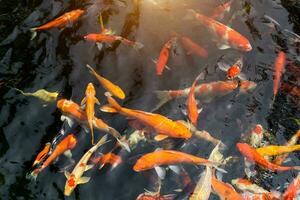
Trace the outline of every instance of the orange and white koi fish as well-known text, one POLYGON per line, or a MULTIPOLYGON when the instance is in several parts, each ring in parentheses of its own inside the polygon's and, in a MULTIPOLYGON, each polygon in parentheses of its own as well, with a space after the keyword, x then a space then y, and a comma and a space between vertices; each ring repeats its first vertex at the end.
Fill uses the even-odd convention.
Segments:
POLYGON ((133 170, 137 172, 152 169, 159 166, 164 165, 173 165, 185 163, 190 164, 198 165, 202 165, 214 167, 217 167, 218 163, 213 162, 206 159, 202 158, 189 154, 186 153, 173 150, 159 150, 149 153, 148 153, 139 158, 133 167, 133 170))
MULTIPOLYGON (((105 109, 99 109, 105 112, 117 112, 122 115, 136 119, 140 121, 141 123, 155 131, 155 132, 160 135, 156 135, 161 139, 164 139, 168 137, 179 138, 187 139, 191 137, 193 135, 192 134, 186 125, 180 121, 174 121, 166 117, 161 115, 143 111, 125 108, 120 106, 110 95, 109 93, 106 93, 108 102, 109 102, 109 106, 105 106, 105 109)), ((157 140, 159 140, 158 137, 157 140)))
POLYGON ((140 49, 143 48, 144 45, 138 42, 135 42, 122 37, 123 36, 118 36, 109 34, 93 33, 86 35, 84 37, 85 40, 94 42, 105 43, 113 43, 117 41, 119 41, 124 44, 127 45, 131 46, 136 49, 140 49))
POLYGON ((215 8, 211 16, 210 17, 210 18, 215 19, 220 19, 224 18, 224 14, 227 12, 230 12, 231 7, 231 3, 232 4, 234 0, 232 0, 228 1, 228 2, 221 5, 215 8))
POLYGON ((194 54, 192 55, 196 55, 200 57, 206 58, 208 57, 208 53, 207 50, 202 47, 193 41, 188 37, 183 36, 179 38, 181 39, 180 40, 182 44, 184 49, 187 51, 187 55, 194 54))
POLYGON ((237 143, 236 146, 237 148, 246 158, 262 167, 272 171, 281 171, 296 170, 300 170, 300 166, 283 166, 277 165, 272 163, 267 160, 256 151, 256 150, 246 143, 237 143))
POLYGON ((227 74, 227 78, 230 79, 235 79, 233 78, 237 77, 242 80, 246 80, 246 78, 245 74, 241 73, 241 71, 243 67, 243 60, 244 59, 240 58, 231 66, 227 64, 222 62, 218 62, 218 66, 221 70, 226 72, 227 74))
POLYGON ((77 144, 77 140, 75 136, 72 134, 70 134, 59 143, 55 148, 48 158, 43 162, 41 166, 34 170, 33 171, 30 175, 34 178, 36 178, 39 173, 44 169, 49 166, 52 162, 62 154, 65 153, 66 155, 70 154, 70 152, 69 150, 73 149, 76 145, 77 144))
POLYGON ((161 195, 158 193, 154 193, 154 194, 147 192, 141 194, 135 199, 138 200, 171 200, 175 199, 175 195, 173 194, 165 195, 161 195))
POLYGON ((170 51, 173 45, 176 41, 177 39, 176 37, 172 37, 171 39, 166 42, 160 52, 160 54, 158 60, 153 62, 156 62, 156 73, 157 75, 161 75, 163 72, 165 68, 169 68, 167 66, 168 58, 169 60, 170 51))
POLYGON ((263 129, 262 125, 258 124, 256 124, 254 128, 251 130, 250 135, 250 145, 255 148, 262 146, 263 139, 264 137, 263 133, 263 129))
POLYGON ((219 44, 219 49, 223 49, 234 48, 241 51, 245 51, 247 52, 252 50, 252 47, 248 39, 236 31, 229 27, 211 18, 198 13, 191 9, 188 10, 188 15, 185 17, 188 19, 193 19, 195 18, 201 23, 208 28, 208 29, 213 35, 215 40, 217 40, 219 44))
POLYGON ((215 192, 221 199, 236 200, 243 200, 242 196, 238 193, 235 190, 230 184, 226 183, 223 182, 219 180, 213 174, 212 179, 212 187, 215 192))
POLYGON ((260 155, 265 156, 274 156, 286 153, 290 153, 291 152, 300 150, 300 143, 299 145, 285 146, 281 146, 271 145, 258 148, 256 150, 260 155))
POLYGON ((96 102, 99 106, 100 104, 97 98, 95 97, 96 93, 95 89, 92 83, 89 83, 86 89, 85 95, 86 95, 83 100, 82 99, 81 105, 85 105, 84 104, 86 105, 85 111, 86 109, 86 114, 90 130, 91 130, 92 139, 92 143, 94 146, 94 133, 93 129, 94 111, 94 106, 96 102))
POLYGON ((280 200, 281 198, 280 199, 280 195, 279 193, 274 195, 273 193, 263 193, 257 194, 259 193, 252 193, 246 192, 242 194, 243 198, 243 200, 280 200))
POLYGON ((49 29, 54 28, 61 28, 76 21, 83 15, 85 11, 80 9, 76 9, 69 12, 64 13, 64 14, 57 18, 41 26, 29 29, 34 33, 32 40, 36 35, 36 31, 40 31, 49 29))
POLYGON ((86 67, 90 70, 91 74, 93 74, 102 86, 109 92, 114 96, 119 97, 117 98, 124 99, 126 97, 125 94, 121 88, 102 76, 99 75, 90 65, 86 65, 86 67))
POLYGON ((99 169, 101 169, 105 164, 109 164, 113 166, 111 167, 114 168, 118 166, 118 165, 122 163, 122 158, 119 156, 113 153, 107 153, 103 155, 98 157, 94 158, 91 159, 92 163, 96 164, 99 163, 100 165, 99 169))
POLYGON ((253 183, 247 179, 237 178, 239 179, 233 179, 231 182, 234 186, 240 190, 245 192, 248 191, 246 192, 257 193, 255 194, 260 193, 270 193, 270 192, 259 186, 253 183))
POLYGON ((39 152, 39 153, 35 159, 35 160, 32 166, 33 167, 39 164, 44 160, 48 153, 50 149, 51 145, 51 143, 46 143, 45 146, 41 152, 39 152))
POLYGON ((201 72, 201 74, 197 76, 192 85, 188 95, 187 104, 187 114, 192 124, 193 124, 196 128, 198 119, 200 113, 202 109, 198 110, 196 98, 195 100, 195 90, 196 84, 202 77, 203 79, 203 75, 201 72))
MULTIPOLYGON (((239 83, 238 81, 234 80, 229 80, 227 81, 219 81, 207 83, 203 83, 196 86, 195 89, 195 93, 200 99, 201 97, 202 102, 208 102, 214 98, 217 97, 221 97, 226 95, 230 93, 239 88, 240 89, 240 93, 244 93, 248 91, 251 91, 256 88, 257 84, 254 82, 243 80, 239 83)), ((169 101, 176 98, 180 98, 187 97, 189 93, 190 89, 191 88, 184 88, 186 89, 175 90, 155 91, 156 95, 159 100, 159 102, 155 108, 152 110, 156 110, 169 101)))
MULTIPOLYGON (((298 141, 300 137, 300 130, 298 130, 288 141, 285 145, 287 146, 291 146, 296 144, 298 141)), ((274 158, 273 163, 278 164, 276 165, 280 165, 285 161, 289 154, 287 153, 285 154, 283 154, 275 157, 275 160, 274 158)))
POLYGON ((298 192, 299 194, 300 186, 300 173, 298 173, 297 177, 293 180, 285 191, 283 195, 282 196, 282 200, 296 200, 298 199, 297 196, 298 192))
POLYGON ((281 50, 278 54, 274 64, 274 71, 273 88, 273 92, 274 98, 277 95, 280 84, 281 77, 284 71, 286 59, 286 54, 282 51, 281 50))
POLYGON ((84 172, 92 168, 95 165, 88 165, 87 163, 94 152, 102 145, 106 143, 107 135, 104 135, 97 143, 97 144, 90 148, 82 157, 74 168, 72 172, 70 173, 66 171, 65 170, 65 175, 67 179, 65 186, 64 193, 65 196, 70 196, 73 191, 78 184, 83 184, 89 182, 90 178, 91 177, 84 177, 82 176, 84 172))
MULTIPOLYGON (((86 112, 83 111, 79 105, 72 101, 64 99, 61 99, 57 101, 57 108, 58 108, 62 111, 65 116, 61 119, 65 119, 68 121, 72 121, 73 118, 75 120, 80 124, 85 128, 88 124, 88 120, 87 117, 86 112)), ((103 131, 110 134, 117 140, 120 145, 128 151, 130 152, 130 149, 126 141, 123 140, 121 135, 118 131, 111 127, 102 120, 98 118, 94 117, 93 122, 93 127, 97 129, 98 130, 103 131)), ((73 122, 69 122, 67 123, 71 123, 73 122)))

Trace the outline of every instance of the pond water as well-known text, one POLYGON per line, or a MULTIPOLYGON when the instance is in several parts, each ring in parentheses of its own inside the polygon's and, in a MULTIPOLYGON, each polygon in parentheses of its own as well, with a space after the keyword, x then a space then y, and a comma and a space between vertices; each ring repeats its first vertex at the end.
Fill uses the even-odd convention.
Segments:
MULTIPOLYGON (((125 107, 147 111, 151 111, 158 102, 154 90, 172 90, 190 87, 195 78, 203 71, 208 72, 202 82, 222 81, 227 80, 226 73, 217 69, 216 65, 221 56, 243 57, 244 63, 242 70, 247 79, 256 83, 257 87, 249 93, 241 94, 237 90, 206 103, 199 101, 203 108, 197 126, 198 130, 206 130, 225 144, 228 148, 223 152, 226 157, 231 155, 239 158, 224 168, 229 172, 223 175, 223 182, 230 182, 233 178, 244 177, 244 163, 241 155, 235 147, 236 143, 243 140, 240 135, 250 130, 253 125, 259 123, 275 138, 276 144, 284 144, 300 127, 294 119, 300 119, 299 106, 299 96, 293 95, 280 89, 274 103, 272 90, 273 84, 273 65, 279 49, 285 51, 288 59, 299 69, 299 43, 293 42, 292 36, 284 33, 285 29, 300 34, 299 24, 300 3, 295 0, 257 0, 234 1, 229 12, 222 20, 223 24, 228 24, 243 35, 251 42, 252 49, 249 53, 231 49, 221 50, 217 48, 212 36, 205 27, 196 21, 184 19, 188 8, 209 16, 221 1, 173 0, 123 0, 71 1, 57 0, 53 1, 37 0, 15 1, 1 1, 0 10, 0 99, 0 199, 105 199, 121 200, 134 199, 146 189, 154 191, 153 183, 157 178, 154 172, 137 173, 131 169, 137 158, 158 148, 179 150, 207 158, 213 148, 213 144, 194 138, 189 141, 173 139, 161 142, 142 141, 128 153, 122 150, 118 152, 124 161, 116 168, 105 167, 99 171, 96 167, 86 173, 91 179, 87 184, 79 185, 71 196, 67 198, 63 195, 66 178, 61 170, 71 163, 64 156, 60 156, 59 160, 41 172, 36 181, 28 180, 26 176, 38 152, 57 135, 63 124, 60 119, 61 113, 54 102, 46 104, 33 97, 26 97, 12 88, 18 88, 26 92, 32 92, 43 88, 49 91, 59 91, 59 98, 70 99, 79 104, 85 95, 86 86, 90 82, 94 83, 99 101, 102 105, 107 103, 103 88, 85 67, 88 63, 99 73, 121 87, 127 95, 125 101, 118 101, 125 107), (172 51, 168 64, 169 70, 165 70, 161 76, 156 75, 154 59, 158 58, 161 48, 174 34, 187 36, 208 51, 208 58, 203 58, 192 55, 187 55, 181 44, 176 45, 176 51, 172 51), (144 47, 138 50, 118 42, 108 45, 99 50, 95 43, 84 40, 83 36, 89 33, 96 33, 100 31, 98 20, 99 13, 102 13, 104 25, 123 37, 142 43, 144 47), (62 29, 55 28, 39 32, 32 41, 30 28, 39 26, 69 11, 80 8, 86 10, 85 14, 76 22, 62 29), (273 17, 281 26, 273 29, 266 22, 265 15, 273 17)), ((289 183, 297 176, 297 171, 274 173, 257 169, 259 174, 251 180, 269 190, 284 191, 289 183)), ((166 177, 162 182, 161 194, 177 194, 176 199, 184 199, 188 196, 184 189, 181 176, 169 170, 166 177)), ((171 101, 154 111, 175 120, 188 120, 181 110, 185 109, 186 98, 171 101)), ((96 108, 95 116, 100 117, 122 134, 130 134, 133 130, 123 116, 101 112, 96 108)), ((78 145, 72 151, 74 161, 78 161, 86 150, 90 149, 90 134, 78 127, 74 127, 70 130, 78 136, 78 145)), ((190 165, 183 165, 193 182, 197 182, 204 168, 190 165)), ((299 85, 299 77, 287 69, 282 78, 284 83, 299 85)), ((300 165, 299 153, 292 153, 288 165, 300 165)), ((109 152, 114 146, 114 138, 101 148, 101 152, 109 152)), ((96 141, 105 133, 95 130, 96 141)), ((219 199, 214 193, 209 199, 219 199)))

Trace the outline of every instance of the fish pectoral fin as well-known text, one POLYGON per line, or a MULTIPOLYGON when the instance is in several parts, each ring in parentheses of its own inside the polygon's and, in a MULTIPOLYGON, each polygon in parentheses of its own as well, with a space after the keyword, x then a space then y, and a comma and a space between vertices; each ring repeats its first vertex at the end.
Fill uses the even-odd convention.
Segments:
POLYGON ((87 171, 94 167, 94 165, 86 165, 85 170, 86 171, 87 171))
POLYGON ((86 97, 84 97, 81 102, 81 106, 85 105, 86 101, 86 97))
POLYGON ((66 157, 71 158, 72 158, 72 155, 71 150, 67 150, 63 153, 66 157))
POLYGON ((187 109, 181 109, 182 113, 186 116, 187 116, 187 109))
POLYGON ((159 178, 162 180, 165 178, 166 172, 164 168, 157 166, 156 165, 155 170, 159 178))
POLYGON ((179 175, 180 173, 180 168, 178 166, 174 165, 169 165, 169 169, 173 171, 174 172, 179 175))
POLYGON ((100 104, 99 100, 95 97, 94 99, 96 104, 99 105, 100 105, 100 104))
POLYGON ((161 141, 168 138, 168 136, 167 135, 159 134, 155 136, 154 139, 156 141, 161 141))
POLYGON ((73 119, 70 118, 64 115, 61 116, 61 121, 66 121, 69 127, 72 127, 74 123, 73 119))
POLYGON ((77 182, 77 184, 84 184, 88 182, 89 182, 90 178, 91 177, 80 177, 77 182))
POLYGON ((103 48, 103 44, 98 42, 96 42, 96 45, 99 51, 101 51, 103 48))
POLYGON ((217 48, 221 50, 225 50, 226 49, 231 48, 229 45, 217 43, 217 48))
POLYGON ((201 108, 197 110, 198 114, 202 112, 203 108, 202 106, 201 108))
POLYGON ((99 108, 102 112, 112 113, 116 113, 118 111, 110 105, 108 104, 104 105, 99 108))
POLYGON ((238 76, 239 79, 242 80, 247 80, 247 78, 245 74, 244 73, 240 73, 238 76))
POLYGON ((69 173, 71 172, 65 171, 64 174, 67 179, 69 178, 71 174, 69 173))

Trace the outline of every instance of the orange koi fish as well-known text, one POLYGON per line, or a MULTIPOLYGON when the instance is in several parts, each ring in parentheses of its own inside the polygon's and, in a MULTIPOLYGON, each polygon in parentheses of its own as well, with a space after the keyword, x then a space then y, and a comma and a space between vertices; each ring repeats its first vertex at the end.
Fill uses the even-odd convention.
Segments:
POLYGON ((97 98, 95 97, 96 93, 95 89, 92 83, 89 83, 86 90, 85 95, 86 95, 83 100, 82 99, 81 105, 86 105, 86 114, 89 126, 91 131, 92 137, 92 143, 94 146, 94 134, 93 129, 94 111, 94 105, 96 102, 99 106, 100 104, 97 98))
POLYGON ((213 175, 212 178, 212 187, 213 189, 221 199, 236 200, 243 200, 242 196, 238 193, 235 190, 230 184, 226 183, 223 182, 219 180, 213 175))
MULTIPOLYGON (((300 130, 298 130, 288 141, 285 145, 287 146, 291 146, 296 144, 300 137, 300 130)), ((284 154, 277 156, 276 157, 273 162, 274 163, 278 165, 280 165, 285 161, 289 154, 287 153, 285 154, 284 154)))
POLYGON ((119 97, 117 98, 123 99, 125 98, 125 94, 122 89, 118 86, 112 83, 112 82, 105 78, 99 75, 90 65, 86 65, 86 67, 90 70, 91 74, 93 74, 102 86, 109 92, 114 96, 119 97))
POLYGON ((298 199, 297 196, 298 193, 300 188, 300 173, 298 173, 297 177, 294 179, 285 191, 283 195, 282 196, 282 200, 296 200, 298 199))
POLYGON ((119 156, 113 153, 109 153, 105 154, 101 156, 91 159, 92 163, 96 164, 99 163, 100 165, 100 169, 106 164, 111 164, 113 169, 114 168, 118 166, 118 165, 122 163, 122 158, 119 156))
POLYGON ((236 31, 229 27, 211 18, 210 18, 198 13, 191 9, 188 10, 188 15, 185 17, 188 19, 193 19, 195 18, 201 23, 208 28, 208 29, 213 35, 215 40, 219 41, 219 49, 223 49, 234 48, 241 51, 245 51, 247 52, 252 50, 252 47, 248 39, 236 31))
MULTIPOLYGON (((61 99, 57 101, 57 108, 59 108, 63 113, 63 114, 67 116, 67 120, 69 118, 76 120, 79 123, 84 127, 88 125, 88 121, 87 117, 86 112, 83 111, 79 105, 72 101, 64 99, 61 99)), ((110 134, 117 140, 120 145, 128 151, 130 152, 130 149, 126 141, 123 141, 121 134, 118 131, 111 127, 102 120, 98 118, 94 117, 93 122, 93 127, 97 129, 98 130, 103 131, 110 134)))
MULTIPOLYGON (((195 89, 195 93, 200 99, 201 97, 202 102, 208 102, 214 98, 217 97, 221 97, 226 95, 232 92, 238 88, 240 89, 240 93, 244 93, 248 91, 250 91, 256 88, 257 84, 254 82, 243 80, 242 80, 239 85, 239 82, 234 80, 229 80, 227 81, 219 81, 207 83, 203 83, 196 86, 195 89)), ((191 88, 184 88, 186 89, 176 90, 155 91, 157 98, 160 100, 156 107, 152 110, 156 110, 163 105, 169 101, 176 98, 180 98, 187 97, 189 93, 190 89, 191 88)))
POLYGON ((30 175, 35 179, 40 172, 47 167, 58 157, 62 154, 68 152, 70 155, 70 151, 67 151, 73 149, 76 145, 77 144, 77 140, 74 134, 70 134, 59 143, 48 158, 47 158, 43 164, 33 171, 30 175))
POLYGON ((32 166, 33 167, 37 165, 43 161, 47 155, 50 149, 51 145, 51 143, 46 143, 46 144, 42 151, 40 152, 39 153, 35 159, 35 160, 32 166))
POLYGON ((273 85, 273 92, 274 98, 277 95, 280 83, 280 80, 282 75, 284 71, 285 64, 286 58, 286 54, 282 51, 281 50, 278 54, 276 59, 274 65, 275 70, 273 76, 274 74, 273 85))
POLYGON ((272 163, 267 160, 262 156, 253 148, 246 143, 237 143, 236 146, 239 151, 248 159, 262 167, 272 171, 279 171, 296 170, 300 170, 300 166, 283 166, 277 165, 272 163))
POLYGON ((187 51, 187 55, 193 54, 194 55, 198 55, 196 56, 207 58, 208 56, 208 52, 203 48, 193 41, 188 37, 184 37, 184 36, 180 38, 181 44, 182 42, 183 48, 187 51))
POLYGON ((36 34, 36 31, 47 30, 47 29, 56 28, 54 27, 60 28, 64 27, 68 24, 70 24, 76 21, 83 15, 85 11, 80 9, 76 9, 69 12, 67 12, 59 17, 41 26, 29 29, 34 33, 34 34, 32 38, 34 38, 36 34))
POLYGON ((187 113, 189 118, 191 122, 194 126, 197 126, 197 121, 200 113, 202 109, 198 110, 197 103, 197 102, 195 98, 195 91, 196 83, 202 78, 203 74, 201 72, 201 74, 197 76, 192 85, 188 95, 187 104, 187 113))
POLYGON ((173 150, 158 150, 144 155, 140 158, 138 159, 133 168, 134 171, 138 172, 150 169, 157 167, 161 165, 173 165, 185 163, 189 164, 200 165, 211 166, 215 167, 219 164, 218 163, 212 162, 206 159, 205 159, 191 155, 186 153, 173 150))
POLYGON ((211 16, 210 17, 210 18, 215 19, 220 19, 224 18, 224 15, 226 12, 230 12, 231 6, 231 5, 233 2, 233 0, 230 0, 230 1, 215 8, 211 16))
POLYGON ((173 45, 176 41, 177 39, 176 37, 172 37, 169 41, 166 42, 160 52, 160 54, 158 60, 159 61, 155 61, 156 63, 156 73, 157 75, 161 75, 166 67, 167 69, 168 67, 166 65, 168 61, 169 57, 170 51, 173 45))
POLYGON ((290 153, 291 152, 300 150, 300 143, 299 145, 285 146, 281 146, 271 145, 263 147, 257 148, 256 150, 260 155, 265 156, 274 156, 286 153, 290 153))
POLYGON ((131 46, 136 49, 140 49, 143 48, 144 45, 138 42, 135 42, 122 37, 123 36, 118 36, 109 34, 95 33, 90 33, 92 34, 85 35, 84 38, 85 40, 94 42, 107 43, 113 43, 117 41, 119 41, 124 44, 127 45, 131 46))
POLYGON ((227 64, 222 62, 218 62, 218 67, 223 71, 227 72, 227 78, 230 79, 235 79, 233 78, 237 77, 242 80, 246 80, 246 76, 242 73, 241 72, 243 65, 243 60, 244 59, 240 58, 231 66, 227 64))
POLYGON ((125 116, 139 120, 140 122, 146 126, 151 128, 163 138, 160 139, 164 139, 168 137, 179 138, 187 139, 191 137, 192 135, 188 128, 185 124, 180 121, 174 121, 164 116, 157 114, 146 112, 143 111, 130 109, 122 107, 111 97, 109 93, 106 93, 108 101, 110 105, 105 109, 101 109, 102 111, 107 112, 117 112, 125 116), (109 111, 106 109, 109 107, 109 111))

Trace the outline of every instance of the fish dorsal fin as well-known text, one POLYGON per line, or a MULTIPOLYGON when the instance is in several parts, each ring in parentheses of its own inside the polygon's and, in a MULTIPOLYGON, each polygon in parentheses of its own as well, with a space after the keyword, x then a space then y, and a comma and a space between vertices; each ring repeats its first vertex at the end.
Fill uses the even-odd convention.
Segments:
POLYGON ((86 171, 87 171, 94 167, 94 165, 86 165, 85 170, 86 171))
POLYGON ((88 182, 89 182, 90 178, 91 177, 80 177, 77 182, 77 184, 84 184, 88 182))
POLYGON ((155 136, 154 139, 156 141, 161 141, 168 138, 168 136, 167 135, 159 134, 155 136))

